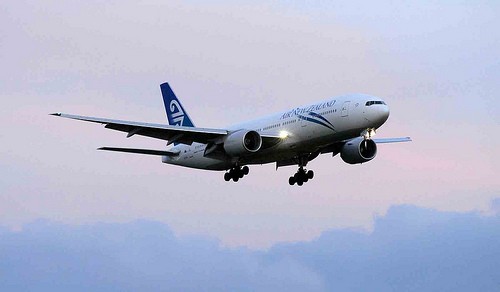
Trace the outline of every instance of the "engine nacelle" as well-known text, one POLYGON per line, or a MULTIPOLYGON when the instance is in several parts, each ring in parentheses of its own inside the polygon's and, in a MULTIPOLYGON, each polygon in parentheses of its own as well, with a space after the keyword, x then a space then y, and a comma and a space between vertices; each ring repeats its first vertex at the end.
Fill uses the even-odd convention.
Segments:
POLYGON ((369 139, 364 139, 363 137, 359 137, 348 142, 344 144, 340 152, 342 158, 344 162, 351 164, 357 164, 367 162, 371 160, 375 157, 377 152, 377 148, 376 144, 373 140, 369 139))
POLYGON ((262 138, 258 132, 251 130, 240 130, 229 135, 224 142, 223 146, 226 153, 231 156, 236 157, 244 156, 253 153, 257 152, 261 148, 262 144, 262 138))

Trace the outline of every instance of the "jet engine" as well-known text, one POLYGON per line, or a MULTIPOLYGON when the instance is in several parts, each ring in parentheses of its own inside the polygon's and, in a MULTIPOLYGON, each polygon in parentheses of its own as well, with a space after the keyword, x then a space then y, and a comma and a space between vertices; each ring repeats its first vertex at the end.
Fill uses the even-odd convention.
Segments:
POLYGON ((236 157, 244 156, 253 153, 257 152, 261 148, 262 144, 262 138, 258 132, 251 130, 250 131, 244 130, 240 130, 229 135, 224 142, 223 146, 226 153, 231 156, 236 157))
POLYGON ((365 139, 364 137, 360 137, 349 141, 345 143, 340 152, 342 158, 344 162, 351 164, 357 164, 367 162, 371 160, 375 157, 377 152, 377 148, 376 144, 373 140, 369 139, 365 139))

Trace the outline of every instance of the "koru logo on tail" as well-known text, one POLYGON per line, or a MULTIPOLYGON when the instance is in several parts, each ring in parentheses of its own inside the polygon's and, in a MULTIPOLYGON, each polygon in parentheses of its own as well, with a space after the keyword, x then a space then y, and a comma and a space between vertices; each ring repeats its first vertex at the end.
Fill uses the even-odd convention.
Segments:
POLYGON ((181 126, 183 125, 185 115, 183 110, 182 109, 182 108, 177 100, 172 100, 170 103, 169 108, 170 106, 171 117, 174 125, 181 126))

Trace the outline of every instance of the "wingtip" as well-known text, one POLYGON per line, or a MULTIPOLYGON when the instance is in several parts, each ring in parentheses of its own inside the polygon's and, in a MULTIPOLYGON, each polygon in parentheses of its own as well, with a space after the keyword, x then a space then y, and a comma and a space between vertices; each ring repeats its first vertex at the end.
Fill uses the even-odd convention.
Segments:
POLYGON ((63 114, 59 112, 56 113, 52 113, 48 115, 58 116, 61 116, 63 114))

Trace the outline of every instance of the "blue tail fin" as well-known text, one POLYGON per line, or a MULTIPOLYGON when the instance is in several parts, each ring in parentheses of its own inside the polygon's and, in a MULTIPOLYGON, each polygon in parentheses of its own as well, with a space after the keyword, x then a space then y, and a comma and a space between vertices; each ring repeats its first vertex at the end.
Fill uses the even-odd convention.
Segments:
POLYGON ((180 102, 175 95, 168 83, 164 83, 160 85, 160 86, 164 102, 166 112, 169 124, 169 125, 173 125, 189 127, 195 127, 192 121, 183 107, 180 102))

